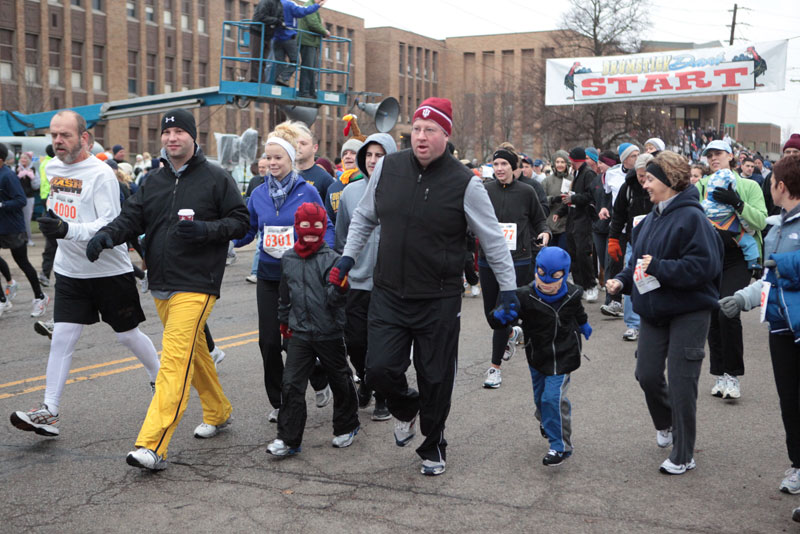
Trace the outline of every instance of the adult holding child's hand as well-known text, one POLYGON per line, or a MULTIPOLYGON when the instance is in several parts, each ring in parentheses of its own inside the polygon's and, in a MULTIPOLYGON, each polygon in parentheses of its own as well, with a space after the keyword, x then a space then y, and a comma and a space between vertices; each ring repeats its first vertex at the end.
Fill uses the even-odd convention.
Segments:
POLYGON ((623 292, 631 295, 634 311, 642 317, 636 364, 636 376, 644 392, 650 414, 657 432, 657 444, 661 447, 673 446, 671 456, 660 465, 660 472, 667 474, 681 474, 695 467, 694 454, 697 387, 712 310, 718 309, 717 299, 724 251, 722 241, 708 221, 699 202, 696 189, 691 187, 689 165, 684 157, 672 152, 662 152, 647 166, 644 186, 655 209, 633 229, 633 252, 626 268, 606 284, 609 293, 623 292), (664 377, 665 365, 669 370, 669 385, 664 377))

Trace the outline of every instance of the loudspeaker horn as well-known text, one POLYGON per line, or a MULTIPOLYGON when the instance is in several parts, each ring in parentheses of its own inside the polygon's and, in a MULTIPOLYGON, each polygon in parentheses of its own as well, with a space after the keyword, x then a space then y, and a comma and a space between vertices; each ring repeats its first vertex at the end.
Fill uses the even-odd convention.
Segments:
POLYGON ((393 97, 388 97, 379 103, 367 103, 357 102, 358 108, 364 111, 369 115, 374 118, 377 130, 382 133, 386 133, 392 130, 396 123, 400 112, 400 106, 398 101, 393 97))
POLYGON ((288 105, 280 105, 279 108, 290 120, 303 122, 305 124, 309 127, 313 124, 317 117, 319 109, 315 107, 288 105))

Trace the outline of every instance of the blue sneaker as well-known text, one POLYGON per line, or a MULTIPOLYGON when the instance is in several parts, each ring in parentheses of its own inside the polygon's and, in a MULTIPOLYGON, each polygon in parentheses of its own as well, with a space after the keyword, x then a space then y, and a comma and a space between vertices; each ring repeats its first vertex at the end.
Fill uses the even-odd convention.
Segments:
POLYGON ((284 443, 284 441, 276 438, 273 442, 268 445, 266 452, 271 455, 280 457, 287 456, 291 456, 301 452, 301 446, 294 447, 290 447, 284 443))
POLYGON ((445 472, 446 464, 444 460, 438 462, 429 460, 423 460, 421 470, 421 474, 428 476, 436 476, 441 474, 445 472))

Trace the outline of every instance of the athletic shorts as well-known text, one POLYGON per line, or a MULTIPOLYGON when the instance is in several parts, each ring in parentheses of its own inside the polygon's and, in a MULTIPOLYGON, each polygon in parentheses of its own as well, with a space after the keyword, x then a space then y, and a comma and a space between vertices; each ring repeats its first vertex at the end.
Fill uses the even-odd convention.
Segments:
POLYGON ((0 248, 12 249, 16 249, 26 245, 28 240, 27 233, 23 232, 22 233, 4 234, 0 234, 0 248))
POLYGON ((97 323, 102 316, 102 321, 110 325, 115 332, 125 332, 133 329, 146 319, 140 304, 139 294, 133 272, 115 276, 83 279, 73 278, 55 273, 55 289, 54 322, 63 322, 87 325, 97 323))

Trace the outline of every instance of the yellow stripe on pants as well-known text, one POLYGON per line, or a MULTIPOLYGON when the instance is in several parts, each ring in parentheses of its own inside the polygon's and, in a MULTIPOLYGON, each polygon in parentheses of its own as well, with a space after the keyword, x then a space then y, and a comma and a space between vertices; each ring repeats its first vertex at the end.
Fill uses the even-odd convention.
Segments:
POLYGON ((165 458, 170 440, 187 407, 191 385, 197 390, 203 409, 203 422, 216 426, 226 421, 232 413, 232 406, 222 390, 214 364, 208 350, 204 330, 204 326, 216 300, 214 296, 198 293, 176 293, 167 300, 154 299, 158 314, 164 326, 161 361, 161 365, 156 381, 156 390, 136 442, 136 446, 150 449, 165 458))

